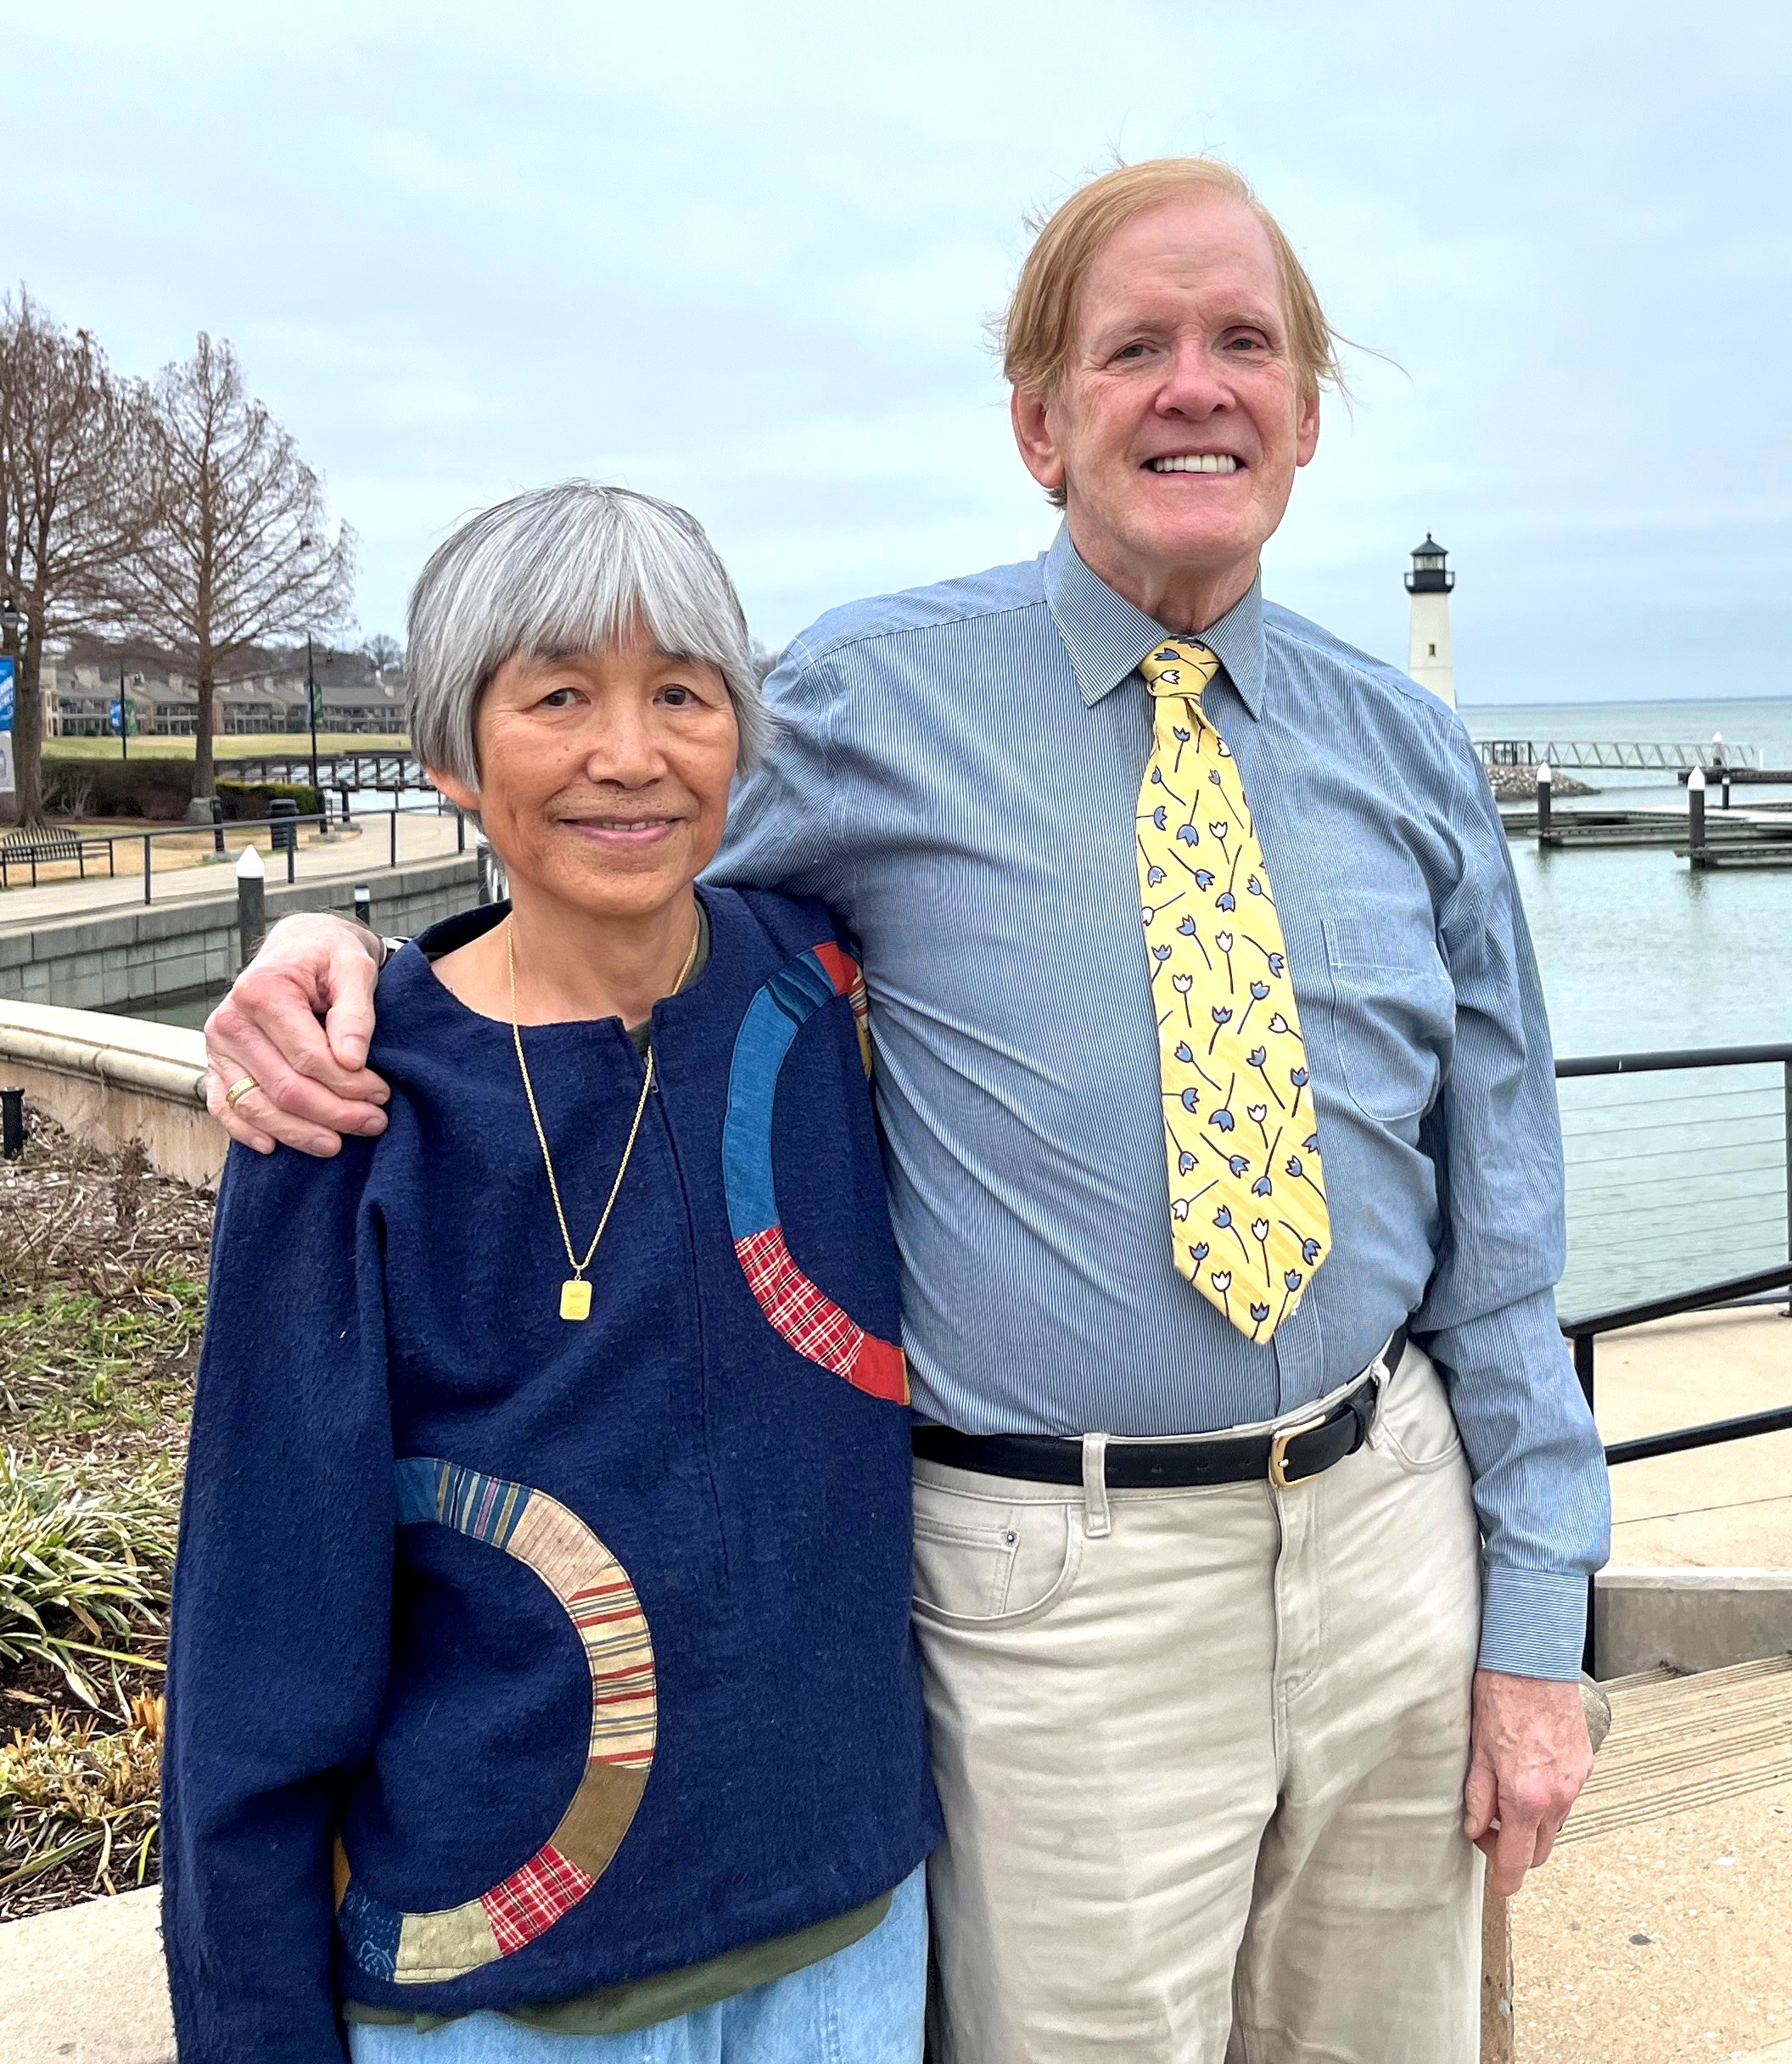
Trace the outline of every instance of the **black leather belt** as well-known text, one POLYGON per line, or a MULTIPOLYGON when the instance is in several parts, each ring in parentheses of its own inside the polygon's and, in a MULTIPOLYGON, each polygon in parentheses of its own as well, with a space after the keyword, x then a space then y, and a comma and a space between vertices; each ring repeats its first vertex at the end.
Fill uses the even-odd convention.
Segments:
MULTIPOLYGON (((1370 1372, 1347 1396, 1326 1412, 1291 1422, 1271 1435, 1190 1440, 1110 1442, 1105 1451, 1104 1478, 1111 1489, 1195 1488, 1266 1479, 1279 1491, 1318 1475, 1362 1448, 1373 1426, 1380 1378, 1370 1372)), ((912 1433, 913 1451, 921 1458, 983 1474, 1075 1487, 1084 1481, 1083 1445, 1079 1439, 1028 1435, 971 1435, 939 1425, 917 1424, 912 1433)), ((1381 1358, 1390 1372, 1396 1367, 1408 1342, 1405 1326, 1397 1329, 1381 1358)))

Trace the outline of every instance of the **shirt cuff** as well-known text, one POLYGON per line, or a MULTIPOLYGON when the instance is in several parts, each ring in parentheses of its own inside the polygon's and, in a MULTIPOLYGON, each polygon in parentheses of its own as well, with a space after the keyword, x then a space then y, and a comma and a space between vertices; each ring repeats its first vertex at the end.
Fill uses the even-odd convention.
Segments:
POLYGON ((1583 1574, 1490 1565, 1485 1572, 1480 1668, 1525 1677, 1561 1681, 1576 1680, 1582 1669, 1588 1585, 1583 1574))

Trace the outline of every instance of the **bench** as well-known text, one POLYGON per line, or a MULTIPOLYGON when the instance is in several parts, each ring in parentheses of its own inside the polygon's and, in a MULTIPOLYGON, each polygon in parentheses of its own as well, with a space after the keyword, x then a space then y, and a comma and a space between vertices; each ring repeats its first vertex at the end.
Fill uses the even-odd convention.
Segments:
POLYGON ((16 832, 0 836, 0 887, 9 887, 11 869, 30 866, 31 886, 36 887, 39 864, 74 861, 79 865, 81 879, 86 879, 86 859, 104 854, 108 860, 109 875, 115 878, 115 840, 109 837, 87 837, 68 828, 53 828, 31 832, 16 832))

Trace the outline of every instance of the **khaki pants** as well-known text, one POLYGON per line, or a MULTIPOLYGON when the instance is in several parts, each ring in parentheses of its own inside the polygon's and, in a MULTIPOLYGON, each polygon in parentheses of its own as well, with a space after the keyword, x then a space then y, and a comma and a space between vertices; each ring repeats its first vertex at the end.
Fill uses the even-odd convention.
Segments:
POLYGON ((916 1621, 948 1836, 930 1870, 937 1963, 929 2056, 949 2064, 1470 2064, 1476 2052, 1480 1859, 1460 1831, 1479 1612, 1480 1546, 1465 1462, 1442 1385, 1427 1356, 1410 1347, 1384 1394, 1370 1444, 1322 1476, 1277 1494, 1263 1483, 1191 1490, 1106 1492, 1099 1434, 1085 1440, 1083 1489, 1013 1481, 916 1463, 916 1621))

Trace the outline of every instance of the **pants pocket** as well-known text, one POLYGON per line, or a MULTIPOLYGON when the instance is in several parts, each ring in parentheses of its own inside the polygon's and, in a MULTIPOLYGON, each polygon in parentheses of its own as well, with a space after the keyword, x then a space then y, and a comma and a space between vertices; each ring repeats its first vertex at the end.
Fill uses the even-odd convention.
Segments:
POLYGON ((1042 1613, 1068 1592, 1080 1560, 1082 1532, 1074 1507, 1066 1503, 1004 1502, 916 1479, 914 1488, 914 1593, 916 1614, 949 1625, 1012 1626, 1042 1613))
POLYGON ((1386 1449, 1398 1465, 1409 1473, 1425 1473, 1451 1465, 1463 1452, 1462 1441, 1442 1381, 1428 1356, 1410 1346, 1400 1366, 1383 1388, 1375 1431, 1377 1444, 1386 1449))

